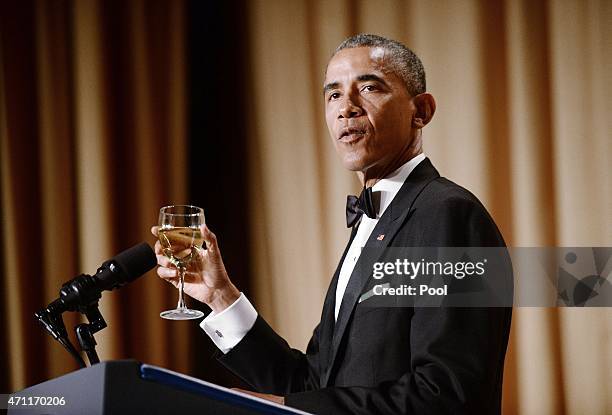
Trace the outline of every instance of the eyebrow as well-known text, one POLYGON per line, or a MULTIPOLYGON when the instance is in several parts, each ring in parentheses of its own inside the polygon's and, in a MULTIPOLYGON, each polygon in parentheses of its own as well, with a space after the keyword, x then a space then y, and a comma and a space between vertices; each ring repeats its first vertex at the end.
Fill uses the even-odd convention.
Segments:
POLYGON ((333 82, 325 85, 323 89, 323 93, 324 95, 329 91, 338 88, 340 84, 338 83, 340 82, 333 82))
MULTIPOLYGON (((378 76, 374 74, 364 74, 359 76, 355 79, 359 82, 374 81, 379 83, 388 88, 388 84, 383 79, 378 76)), ((341 84, 338 82, 332 82, 325 85, 323 89, 324 96, 328 91, 338 88, 341 84)))
POLYGON ((376 75, 372 74, 365 74, 357 77, 357 81, 361 82, 370 81, 374 81, 379 83, 387 87, 388 87, 388 85, 383 79, 376 75))

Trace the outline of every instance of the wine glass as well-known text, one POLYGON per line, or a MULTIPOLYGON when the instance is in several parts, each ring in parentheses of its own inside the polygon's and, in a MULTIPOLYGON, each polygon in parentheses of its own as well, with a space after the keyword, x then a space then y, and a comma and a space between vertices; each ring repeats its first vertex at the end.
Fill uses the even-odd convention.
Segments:
POLYGON ((186 269, 192 261, 197 260, 199 250, 203 245, 203 238, 200 227, 205 221, 203 209, 195 206, 187 205, 173 205, 160 208, 158 237, 164 254, 177 269, 179 280, 179 298, 177 308, 161 312, 160 317, 172 320, 185 320, 201 318, 205 314, 200 311, 187 308, 184 299, 184 279, 186 269))

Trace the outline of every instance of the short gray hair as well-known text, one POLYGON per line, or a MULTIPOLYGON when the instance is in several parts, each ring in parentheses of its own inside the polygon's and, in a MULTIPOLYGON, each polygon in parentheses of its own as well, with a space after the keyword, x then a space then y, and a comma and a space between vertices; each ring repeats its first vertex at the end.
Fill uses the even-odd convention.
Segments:
POLYGON ((388 60, 390 68, 404 81, 409 93, 413 96, 426 92, 426 84, 425 71, 422 62, 415 53, 400 42, 380 36, 372 34, 357 34, 346 39, 335 49, 333 56, 343 49, 362 47, 380 47, 389 53, 388 60))

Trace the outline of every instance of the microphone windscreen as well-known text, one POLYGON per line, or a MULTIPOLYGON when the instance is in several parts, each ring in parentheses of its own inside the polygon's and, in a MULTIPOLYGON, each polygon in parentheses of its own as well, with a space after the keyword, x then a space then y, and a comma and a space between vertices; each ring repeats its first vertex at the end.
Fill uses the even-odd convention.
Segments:
POLYGON ((148 271, 154 268, 157 264, 156 256, 152 248, 147 243, 143 242, 120 253, 112 259, 122 268, 125 278, 124 282, 130 282, 136 279, 148 271))

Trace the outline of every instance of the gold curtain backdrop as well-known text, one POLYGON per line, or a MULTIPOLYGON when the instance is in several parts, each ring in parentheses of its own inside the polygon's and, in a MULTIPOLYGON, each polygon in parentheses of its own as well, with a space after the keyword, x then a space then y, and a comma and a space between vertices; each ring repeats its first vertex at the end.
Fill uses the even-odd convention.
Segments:
MULTIPOLYGON (((244 245, 250 259, 253 299, 258 311, 294 346, 303 350, 320 316, 324 294, 349 235, 344 223, 345 194, 359 192, 358 180, 339 165, 325 125, 322 92, 325 65, 337 44, 352 33, 368 32, 399 39, 423 58, 429 89, 439 106, 431 124, 423 132, 425 151, 441 173, 475 193, 490 210, 510 246, 612 246, 612 2, 603 0, 433 0, 250 0, 235 12, 246 13, 248 50, 244 98, 247 110, 235 120, 247 124, 248 181, 240 191, 249 192, 250 243, 244 245)), ((186 201, 187 95, 185 22, 188 2, 131 0, 127 1, 30 1, 35 32, 30 36, 16 25, 28 11, 15 4, 0 14, 0 159, 2 294, 4 337, 0 343, 8 390, 12 391, 75 369, 70 357, 33 323, 32 313, 55 296, 63 281, 81 272, 92 272, 105 259, 141 240, 153 241, 148 230, 163 203, 186 201)), ((516 308, 506 363, 503 410, 505 414, 612 414, 612 309, 516 308)), ((102 311, 110 326, 96 336, 103 359, 132 357, 189 374, 189 336, 202 335, 195 326, 165 322, 156 316, 175 301, 176 293, 150 275, 128 289, 103 296, 102 311)))
MULTIPOLYGON (((157 209, 165 203, 185 201, 186 92, 184 31, 169 28, 184 26, 184 2, 131 1, 118 8, 101 0, 16 2, 3 5, 1 59, 1 163, 3 268, 1 301, 4 305, 3 360, 7 358, 8 388, 12 391, 63 374, 76 367, 71 357, 38 326, 32 314, 56 297, 63 281, 84 272, 93 273, 103 261, 141 241, 154 241, 148 229, 157 222, 157 209), (116 47, 118 38, 125 48, 116 47)), ((186 326, 159 319, 159 311, 174 306, 177 294, 152 273, 134 283, 130 290, 103 295, 100 308, 109 326, 95 335, 102 359, 135 358, 188 372, 189 347, 186 326)), ((69 314, 65 320, 69 332, 76 322, 69 314)))
MULTIPOLYGON (((360 191, 355 176, 343 170, 333 150, 324 121, 322 91, 325 65, 334 49, 345 37, 358 32, 375 33, 403 41, 422 58, 427 74, 428 88, 439 104, 433 120, 423 131, 425 151, 442 174, 473 191, 485 203, 511 246, 610 246, 612 242, 612 116, 612 2, 594 0, 533 1, 523 0, 493 1, 450 0, 446 1, 395 0, 361 1, 341 0, 293 1, 255 0, 248 3, 252 96, 249 119, 253 211, 252 246, 254 253, 254 279, 258 310, 293 346, 304 349, 321 312, 324 294, 348 237, 343 215, 346 194, 360 191)), ((506 365, 503 409, 505 414, 612 414, 612 309, 568 309, 516 308, 506 365)))

